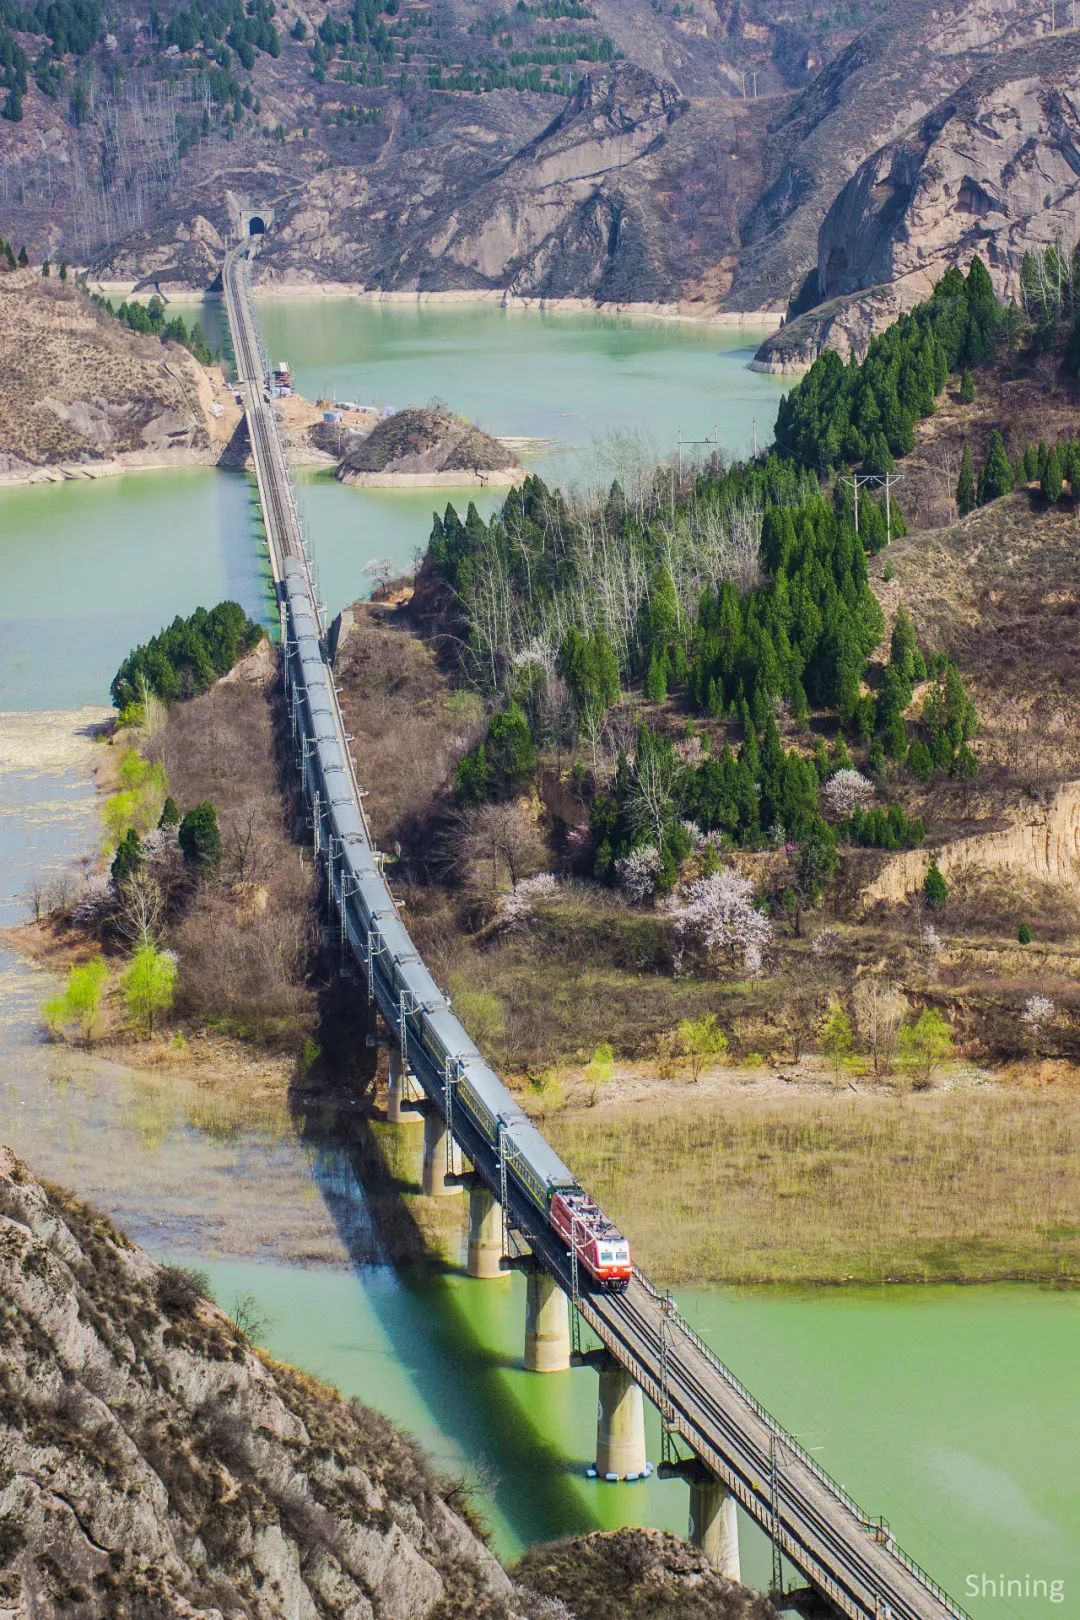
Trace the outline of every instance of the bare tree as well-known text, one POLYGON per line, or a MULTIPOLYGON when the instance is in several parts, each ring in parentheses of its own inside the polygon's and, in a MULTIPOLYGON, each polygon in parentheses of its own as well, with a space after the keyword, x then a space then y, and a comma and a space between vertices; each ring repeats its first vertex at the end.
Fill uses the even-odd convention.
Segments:
POLYGON ((166 916, 165 902, 160 886, 148 872, 142 870, 134 873, 119 886, 117 893, 117 904, 114 916, 117 930, 131 945, 134 950, 159 947, 164 935, 166 916))
POLYGON ((491 893, 498 891, 505 877, 513 886, 537 870, 544 858, 544 844, 538 828, 514 803, 485 805, 457 812, 451 820, 444 842, 444 863, 465 883, 475 882, 479 872, 487 870, 489 877, 484 887, 491 893))
POLYGON ((900 1029, 908 1010, 906 998, 894 983, 881 975, 872 973, 861 976, 854 986, 852 1001, 856 1028, 866 1043, 876 1076, 888 1075, 892 1070, 900 1029))

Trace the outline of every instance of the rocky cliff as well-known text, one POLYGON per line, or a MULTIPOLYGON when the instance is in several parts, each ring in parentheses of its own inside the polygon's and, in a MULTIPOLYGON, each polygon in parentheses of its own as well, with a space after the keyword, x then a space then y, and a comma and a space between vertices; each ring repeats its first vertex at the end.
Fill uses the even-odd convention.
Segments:
POLYGON ((62 1193, 40 1186, 10 1151, 0 1148, 0 1613, 17 1620, 163 1620, 170 1615, 199 1620, 347 1617, 351 1620, 525 1616, 528 1605, 453 1505, 451 1487, 438 1483, 411 1443, 376 1414, 255 1353, 239 1331, 183 1273, 158 1267, 98 1215, 62 1193))
POLYGON ((818 235, 815 285, 821 301, 763 347, 758 362, 778 371, 807 365, 826 346, 861 358, 872 335, 924 298, 952 263, 966 264, 976 251, 984 258, 1000 296, 1017 296, 1022 255, 1058 240, 1070 245, 1076 237, 1080 172, 1080 35, 1042 38, 996 57, 896 138, 883 145, 860 165, 829 207, 818 235))

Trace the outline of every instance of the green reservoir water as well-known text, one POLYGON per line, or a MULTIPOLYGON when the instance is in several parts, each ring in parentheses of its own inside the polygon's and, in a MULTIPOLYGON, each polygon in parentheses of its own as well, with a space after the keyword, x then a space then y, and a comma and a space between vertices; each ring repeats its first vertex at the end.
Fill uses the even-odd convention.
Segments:
MULTIPOLYGON (((324 1127, 281 1106, 257 1109, 175 1076, 144 1074, 40 1040, 38 1013, 50 976, 0 948, 0 1135, 41 1174, 65 1182, 104 1208, 151 1251, 203 1266, 223 1306, 251 1294, 265 1318, 268 1347, 378 1407, 415 1434, 443 1468, 477 1479, 499 1552, 511 1557, 532 1539, 633 1521, 686 1530, 687 1492, 676 1482, 606 1487, 583 1478, 595 1434, 594 1374, 528 1377, 519 1369, 524 1316, 519 1279, 475 1284, 456 1271, 412 1277, 388 1267, 363 1186, 394 1127, 324 1127)), ((1032 1620, 1080 1613, 1080 1298, 1018 1287, 764 1294, 682 1291, 679 1302, 692 1324, 866 1508, 886 1515, 906 1546, 978 1620, 1032 1620), (1033 1582, 1065 1581, 1064 1601, 1033 1594, 1033 1582)), ((0 767, 0 922, 17 921, 32 876, 72 867, 97 841, 88 733, 120 657, 176 613, 229 594, 265 612, 267 578, 246 478, 199 470, 0 492, 0 711, 0 767)), ((401 404, 438 394, 497 432, 542 435, 551 441, 534 464, 545 470, 587 460, 594 431, 651 425, 661 449, 718 421, 730 447, 745 444, 748 410, 768 425, 779 392, 715 331, 483 310, 374 306, 326 300, 264 306, 270 349, 291 361, 306 392, 336 380, 338 392, 401 404)), ((316 477, 302 487, 329 603, 335 607, 364 591, 366 564, 399 546, 398 561, 424 540, 428 503, 385 493, 376 498, 316 477)), ((765 1541, 746 1528, 743 1569, 752 1582, 768 1578, 765 1541)), ((420 1133, 406 1126, 405 1156, 418 1154, 420 1133)), ((654 1418, 649 1453, 660 1453, 654 1418)))
MULTIPOLYGON (((751 449, 756 418, 759 442, 769 441, 784 381, 748 371, 748 363, 765 332, 605 315, 509 310, 490 305, 370 304, 350 299, 260 300, 259 317, 269 354, 290 363, 298 389, 309 398, 337 398, 380 407, 422 405, 438 397, 492 434, 537 440, 522 463, 552 483, 606 486, 616 472, 627 482, 628 470, 644 452, 650 461, 673 455, 680 430, 685 441, 715 438, 728 456, 751 449)), ((485 515, 503 501, 507 491, 441 489, 424 493, 357 490, 339 484, 329 472, 308 470, 299 476, 300 503, 315 541, 320 587, 332 610, 370 589, 369 565, 378 559, 409 566, 426 543, 433 511, 451 501, 463 511, 470 498, 485 515)), ((688 446, 687 457, 704 453, 688 446)))
POLYGON ((231 596, 258 618, 266 617, 270 571, 262 553, 250 482, 244 474, 209 468, 140 472, 114 478, 0 489, 0 711, 65 709, 88 703, 109 703, 108 685, 125 653, 178 614, 231 596))

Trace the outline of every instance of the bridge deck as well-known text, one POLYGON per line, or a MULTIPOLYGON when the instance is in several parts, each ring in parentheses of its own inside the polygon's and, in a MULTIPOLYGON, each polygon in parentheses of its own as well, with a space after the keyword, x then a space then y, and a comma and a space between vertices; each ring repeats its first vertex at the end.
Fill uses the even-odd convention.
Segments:
MULTIPOLYGON (((526 1237, 534 1254, 575 1301, 585 1321, 658 1407, 668 1429, 723 1483, 805 1578, 840 1614, 865 1620, 968 1620, 963 1610, 896 1546, 885 1527, 868 1517, 760 1405, 678 1315, 673 1306, 639 1271, 625 1294, 575 1293, 567 1250, 532 1205, 511 1186, 507 1190, 510 1220, 526 1237)), ((305 555, 276 416, 263 395, 265 370, 248 287, 243 246, 228 253, 224 274, 225 293, 274 577, 280 583, 284 558, 305 555)), ((424 1089, 450 1123, 453 1134, 491 1190, 500 1196, 500 1172, 495 1151, 453 1104, 448 1079, 420 1052, 413 1066, 424 1089)), ((360 936, 347 921, 347 935, 362 969, 368 967, 360 936)), ((335 700, 335 726, 346 758, 345 733, 335 700)), ((395 1028, 399 1011, 392 1003, 381 1009, 395 1028)))

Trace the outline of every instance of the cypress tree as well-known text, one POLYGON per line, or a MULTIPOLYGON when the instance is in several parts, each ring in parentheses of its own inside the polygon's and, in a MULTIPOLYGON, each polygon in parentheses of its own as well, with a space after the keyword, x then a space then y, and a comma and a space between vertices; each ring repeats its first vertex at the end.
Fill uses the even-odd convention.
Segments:
POLYGON ((977 396, 974 378, 971 369, 967 367, 963 370, 959 392, 960 400, 967 405, 975 402, 977 396))
POLYGON ((1059 450, 1055 445, 1047 454, 1046 463, 1041 482, 1041 493, 1049 504, 1056 504, 1061 497, 1063 490, 1062 468, 1059 450))
POLYGON ((928 905, 933 909, 939 909, 944 906, 948 898, 948 887, 935 858, 931 860, 924 881, 924 895, 928 905))
POLYGON ((136 875, 142 866, 143 856, 141 840, 137 831, 133 828, 128 828, 120 839, 111 867, 111 874, 114 884, 118 887, 136 875))
POLYGON ((1013 472, 999 429, 993 429, 987 460, 980 474, 979 485, 979 497, 981 505, 1009 494, 1014 486, 1013 472))

